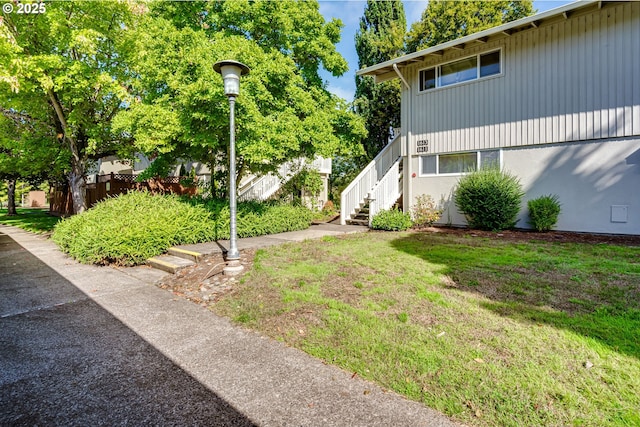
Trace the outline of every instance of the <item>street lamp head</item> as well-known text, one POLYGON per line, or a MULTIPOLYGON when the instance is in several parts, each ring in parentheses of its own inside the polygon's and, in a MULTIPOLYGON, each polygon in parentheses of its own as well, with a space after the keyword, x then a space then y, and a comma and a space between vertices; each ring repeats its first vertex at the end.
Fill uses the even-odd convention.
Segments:
POLYGON ((213 67, 214 70, 222 75, 224 82, 224 87, 225 95, 229 96, 238 96, 240 91, 240 76, 248 74, 250 70, 247 66, 239 62, 231 60, 225 60, 214 63, 213 67))

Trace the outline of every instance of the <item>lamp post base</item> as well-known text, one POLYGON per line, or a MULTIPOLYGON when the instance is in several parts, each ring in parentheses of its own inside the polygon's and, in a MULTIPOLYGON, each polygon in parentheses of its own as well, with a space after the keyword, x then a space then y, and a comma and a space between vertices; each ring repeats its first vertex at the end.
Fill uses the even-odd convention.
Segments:
POLYGON ((223 274, 229 276, 234 276, 240 274, 244 269, 244 268, 241 264, 239 259, 234 259, 230 260, 227 260, 227 264, 223 269, 223 274))

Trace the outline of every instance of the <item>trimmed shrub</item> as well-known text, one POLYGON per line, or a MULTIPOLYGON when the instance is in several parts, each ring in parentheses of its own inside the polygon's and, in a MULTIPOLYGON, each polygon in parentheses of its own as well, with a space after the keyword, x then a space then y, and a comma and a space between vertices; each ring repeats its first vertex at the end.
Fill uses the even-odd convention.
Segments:
POLYGON ((442 216, 443 209, 438 206, 430 195, 423 194, 416 197, 416 203, 412 206, 411 210, 413 222, 415 226, 430 226, 442 216))
MULTIPOLYGON (((307 229, 310 225, 312 220, 312 212, 305 207, 271 201, 265 202, 247 201, 238 203, 236 224, 238 238, 253 237, 262 235, 307 229)), ((190 203, 199 206, 203 206, 211 212, 215 225, 215 240, 230 239, 230 214, 228 200, 220 199, 190 199, 190 203)))
MULTIPOLYGON (((142 263, 150 257, 161 254, 174 245, 229 239, 229 226, 230 218, 228 200, 181 199, 171 195, 160 196, 142 192, 132 192, 98 203, 92 209, 63 221, 56 226, 52 238, 67 254, 84 263, 134 265, 142 263)), ((238 203, 237 234, 241 238, 309 228, 312 214, 307 208, 275 203, 251 202, 238 203)))
POLYGON ((67 254, 84 263, 131 265, 140 264, 148 258, 163 253, 172 245, 194 243, 213 240, 215 236, 211 214, 203 207, 191 206, 181 201, 178 197, 169 195, 152 195, 146 192, 131 192, 124 195, 99 202, 91 209, 83 213, 61 221, 55 228, 52 238, 67 254))
POLYGON ((546 195, 528 201, 529 217, 530 218, 529 223, 535 230, 543 232, 550 231, 556 224, 562 208, 557 195, 546 195))
POLYGON ((398 231, 405 231, 413 225, 410 214, 396 209, 389 210, 382 210, 372 217, 372 228, 377 230, 398 231))
POLYGON ((496 231, 513 228, 516 224, 522 198, 524 193, 518 179, 514 176, 497 168, 484 168, 480 170, 472 172, 461 178, 455 191, 455 202, 457 207, 465 216, 470 227, 485 230, 496 231))

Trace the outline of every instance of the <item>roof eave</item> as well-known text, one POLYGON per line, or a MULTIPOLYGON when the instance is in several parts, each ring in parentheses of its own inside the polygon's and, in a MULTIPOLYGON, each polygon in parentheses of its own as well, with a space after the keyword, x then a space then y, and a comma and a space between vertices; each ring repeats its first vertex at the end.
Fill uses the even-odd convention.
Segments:
POLYGON ((539 26, 540 22, 557 16, 564 15, 566 19, 572 11, 596 4, 600 5, 604 2, 597 0, 579 0, 569 4, 527 17, 485 30, 460 38, 425 49, 356 71, 356 74, 360 76, 375 76, 376 82, 380 82, 393 79, 398 77, 393 68, 394 64, 400 67, 409 65, 414 62, 422 62, 428 55, 442 56, 445 50, 458 47, 464 48, 466 44, 477 41, 481 42, 485 41, 491 36, 502 33, 508 34, 516 29, 529 26, 535 27, 539 26))

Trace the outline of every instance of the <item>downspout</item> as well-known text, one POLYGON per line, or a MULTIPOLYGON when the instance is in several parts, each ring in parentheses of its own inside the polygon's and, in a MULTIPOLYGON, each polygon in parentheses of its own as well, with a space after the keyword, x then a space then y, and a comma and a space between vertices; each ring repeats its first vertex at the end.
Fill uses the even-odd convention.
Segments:
POLYGON ((411 183, 412 171, 412 164, 410 140, 411 140, 411 120, 410 107, 411 99, 410 95, 411 87, 401 73, 397 65, 394 63, 392 67, 406 88, 408 94, 407 98, 409 102, 406 104, 407 114, 406 119, 407 123, 406 138, 406 164, 403 173, 403 183, 405 183, 406 192, 403 191, 403 194, 406 193, 406 199, 403 195, 403 212, 409 212, 411 201, 412 203, 412 187, 411 183))

